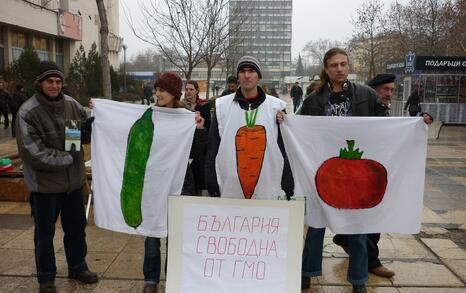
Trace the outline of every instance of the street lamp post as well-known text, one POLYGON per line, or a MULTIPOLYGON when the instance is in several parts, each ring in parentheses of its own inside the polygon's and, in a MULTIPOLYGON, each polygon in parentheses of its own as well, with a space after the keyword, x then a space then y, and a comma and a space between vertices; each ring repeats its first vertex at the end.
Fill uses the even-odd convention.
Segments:
POLYGON ((124 85, 123 87, 125 93, 127 88, 126 85, 126 51, 127 47, 124 43, 122 46, 124 53, 124 60, 123 67, 124 81, 124 85))

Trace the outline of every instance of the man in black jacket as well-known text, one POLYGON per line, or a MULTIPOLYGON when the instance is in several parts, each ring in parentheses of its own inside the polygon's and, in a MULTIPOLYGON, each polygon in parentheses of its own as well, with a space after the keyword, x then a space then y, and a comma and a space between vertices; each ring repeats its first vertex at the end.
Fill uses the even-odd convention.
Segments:
POLYGON ((303 94, 303 90, 302 89, 299 85, 299 82, 296 82, 293 86, 290 92, 290 96, 291 96, 293 101, 294 113, 298 109, 301 104, 303 94))
POLYGON ((9 108, 12 114, 12 128, 11 126, 12 132, 12 137, 15 137, 15 127, 16 115, 20 107, 27 99, 26 95, 25 94, 24 88, 21 84, 16 86, 16 91, 12 98, 10 99, 9 104, 9 108))
MULTIPOLYGON (((217 106, 212 119, 209 131, 208 148, 205 165, 206 185, 211 196, 220 196, 222 189, 226 186, 219 186, 217 179, 216 160, 222 140, 226 139, 225 132, 222 137, 219 132, 218 103, 224 102, 231 103, 232 108, 240 107, 243 112, 258 109, 261 105, 278 104, 283 102, 271 96, 266 95, 258 85, 261 76, 261 72, 259 63, 254 57, 248 56, 244 56, 239 61, 237 67, 237 75, 240 83, 240 87, 235 93, 216 99, 217 106)), ((288 198, 293 195, 294 189, 294 182, 290 166, 287 159, 282 138, 277 125, 275 124, 278 134, 274 137, 277 141, 279 151, 283 157, 283 170, 280 170, 281 174, 281 188, 285 193, 288 198)), ((276 189, 277 182, 266 182, 276 189)), ((270 149, 274 149, 273 142, 268 142, 267 145, 271 144, 270 149)), ((276 112, 270 115, 275 118, 276 112)), ((263 111, 267 111, 264 105, 263 111)), ((232 117, 225 117, 226 120, 232 117)), ((276 193, 269 196, 276 196, 276 193)), ((236 194, 226 194, 230 196, 236 194)), ((221 158, 222 161, 227 158, 221 158)), ((272 123, 276 123, 274 119, 272 123)))
MULTIPOLYGON (((385 110, 379 105, 377 95, 375 91, 369 87, 348 81, 349 67, 349 61, 347 53, 343 50, 338 48, 333 48, 326 52, 323 62, 324 68, 321 74, 321 82, 319 86, 303 103, 301 110, 301 115, 325 116, 385 116, 385 110)), ((348 244, 349 263, 347 280, 353 285, 353 293, 363 293, 367 292, 365 285, 368 279, 368 271, 367 238, 366 234, 352 234, 348 236, 348 244)), ((325 228, 317 228, 309 227, 306 238, 303 254, 302 275, 302 289, 310 287, 309 277, 320 276, 322 273, 322 253, 325 228)))
POLYGON ((0 77, 0 115, 4 115, 4 127, 6 130, 9 126, 9 117, 8 115, 9 111, 8 107, 9 101, 9 95, 5 88, 6 86, 4 79, 0 77))
POLYGON ((227 87, 221 94, 221 96, 224 96, 230 94, 235 93, 238 87, 238 81, 236 76, 229 76, 227 79, 227 87))

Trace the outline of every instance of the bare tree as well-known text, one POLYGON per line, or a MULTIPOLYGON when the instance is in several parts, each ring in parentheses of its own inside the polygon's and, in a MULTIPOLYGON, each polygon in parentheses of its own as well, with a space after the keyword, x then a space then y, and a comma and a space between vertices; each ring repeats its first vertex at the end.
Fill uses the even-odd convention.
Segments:
POLYGON ((100 34, 101 44, 100 48, 101 54, 100 58, 102 66, 102 71, 103 91, 104 97, 111 99, 112 95, 111 82, 110 72, 110 68, 108 56, 108 37, 109 31, 108 26, 107 15, 105 7, 103 0, 96 0, 100 21, 100 34))
POLYGON ((141 31, 137 30, 130 14, 127 17, 134 35, 143 41, 154 46, 157 51, 180 71, 184 75, 186 79, 190 79, 193 69, 200 63, 203 56, 203 48, 202 44, 205 40, 207 36, 206 28, 201 20, 206 17, 205 12, 201 9, 206 6, 200 4, 200 1, 192 0, 151 0, 147 4, 139 2, 139 6, 143 15, 142 19, 139 24, 141 25, 141 31))
MULTIPOLYGON (((241 13, 242 7, 229 7, 229 0, 206 0, 204 3, 204 9, 206 16, 202 22, 207 33, 206 39, 203 43, 203 59, 207 67, 207 75, 206 88, 210 89, 210 82, 212 75, 212 70, 219 62, 224 61, 228 58, 227 54, 237 46, 242 40, 244 36, 244 32, 241 32, 240 29, 247 18, 241 13), (236 37, 231 38, 232 34, 236 37)), ((209 91, 207 90, 206 97, 208 100, 209 96, 209 91)))
POLYGON ((466 21, 465 8, 466 4, 465 0, 412 0, 404 6, 399 3, 392 4, 391 8, 386 17, 384 35, 390 35, 393 41, 391 47, 393 54, 401 56, 410 50, 415 52, 419 55, 447 55, 464 54, 464 45, 466 21))
POLYGON ((445 3, 444 9, 443 20, 447 28, 448 51, 453 55, 466 55, 466 0, 452 0, 445 3))
POLYGON ((153 71, 157 73, 161 72, 161 60, 160 62, 161 56, 154 50, 150 48, 146 50, 137 54, 129 60, 126 65, 127 70, 132 71, 153 71))
POLYGON ((323 65, 323 59, 326 52, 330 49, 336 47, 340 47, 344 45, 342 43, 334 40, 326 39, 320 39, 316 41, 309 41, 305 46, 302 51, 304 56, 308 59, 308 62, 312 65, 323 65))
POLYGON ((353 49, 357 50, 361 50, 361 57, 368 61, 368 76, 365 78, 371 78, 374 76, 376 69, 376 57, 378 46, 377 38, 382 31, 382 11, 383 5, 377 0, 370 0, 363 3, 357 11, 357 18, 353 21, 355 32, 355 38, 358 42, 353 42, 353 49))

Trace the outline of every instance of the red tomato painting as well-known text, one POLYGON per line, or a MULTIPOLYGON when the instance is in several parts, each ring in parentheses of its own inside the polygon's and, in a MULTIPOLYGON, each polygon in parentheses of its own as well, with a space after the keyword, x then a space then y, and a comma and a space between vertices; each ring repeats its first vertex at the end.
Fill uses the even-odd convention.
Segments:
POLYGON ((378 162, 373 160, 361 158, 363 152, 359 152, 359 149, 354 150, 354 140, 347 140, 348 149, 340 149, 340 156, 331 158, 323 162, 317 171, 315 179, 317 191, 320 198, 326 203, 334 208, 343 209, 363 209, 372 208, 378 205, 382 200, 384 196, 387 184, 387 172, 384 166, 378 162))

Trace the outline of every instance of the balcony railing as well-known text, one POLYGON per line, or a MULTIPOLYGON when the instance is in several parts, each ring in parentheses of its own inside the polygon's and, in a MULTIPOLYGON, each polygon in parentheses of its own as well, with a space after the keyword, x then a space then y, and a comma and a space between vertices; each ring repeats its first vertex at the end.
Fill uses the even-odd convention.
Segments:
POLYGON ((60 0, 22 0, 25 2, 41 7, 51 10, 58 10, 60 7, 60 0))

